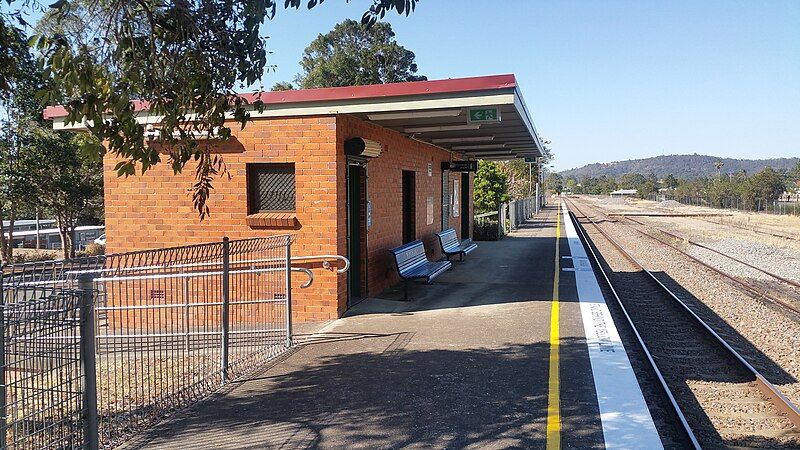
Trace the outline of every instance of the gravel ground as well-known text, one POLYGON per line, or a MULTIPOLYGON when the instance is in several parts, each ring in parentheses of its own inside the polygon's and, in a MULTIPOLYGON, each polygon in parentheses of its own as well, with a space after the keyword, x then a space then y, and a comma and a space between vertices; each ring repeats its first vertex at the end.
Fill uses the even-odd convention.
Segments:
POLYGON ((665 273, 677 287, 685 291, 686 298, 696 311, 739 350, 741 354, 796 404, 800 403, 800 323, 760 301, 754 299, 740 289, 723 280, 719 275, 697 264, 678 252, 665 246, 658 246, 658 251, 653 251, 655 243, 651 239, 630 231, 630 227, 617 223, 605 223, 604 228, 624 246, 628 248, 649 269, 665 273))
POLYGON ((624 213, 713 214, 717 217, 658 217, 640 217, 641 221, 656 221, 660 224, 672 224, 678 232, 696 232, 709 238, 720 239, 731 237, 757 243, 761 243, 781 248, 792 249, 800 253, 800 216, 784 216, 760 213, 750 213, 731 210, 725 210, 684 205, 673 201, 668 201, 657 203, 652 201, 628 198, 624 199, 616 199, 612 202, 606 197, 581 196, 579 201, 601 208, 607 212, 624 213), (754 232, 750 229, 760 230, 795 238, 789 239, 754 232), (679 205, 674 207, 673 202, 679 205))
POLYGON ((666 208, 671 209, 683 207, 684 205, 674 200, 667 200, 659 203, 658 203, 657 207, 660 208, 666 208))
MULTIPOLYGON (((664 296, 643 273, 639 272, 598 233, 589 233, 595 236, 594 242, 613 271, 609 273, 628 309, 679 401, 698 438, 705 448, 715 448, 732 445, 754 447, 793 447, 800 444, 796 432, 790 432, 791 436, 773 436, 776 430, 795 430, 790 422, 779 414, 773 405, 769 404, 741 368, 733 364, 729 356, 718 347, 702 337, 704 333, 693 322, 676 320, 685 315, 676 304, 664 296), (676 348, 675 342, 683 342, 683 346, 676 348)), ((622 243, 629 248, 641 244, 622 243)), ((617 228, 617 225, 607 224, 603 228, 617 228)))
MULTIPOLYGON (((800 252, 783 249, 760 243, 749 242, 736 239, 724 239, 722 240, 702 243, 715 250, 775 274, 800 283, 800 252)), ((694 246, 688 246, 689 253, 726 272, 744 278, 752 278, 767 281, 776 281, 774 278, 710 251, 694 246)))
MULTIPOLYGON (((800 260, 800 242, 772 236, 754 233, 750 231, 689 217, 684 218, 680 217, 636 217, 640 221, 653 224, 675 232, 702 243, 711 243, 724 240, 729 240, 733 242, 732 248, 740 242, 744 245, 752 244, 757 246, 770 247, 783 250, 786 255, 796 260, 800 260)), ((764 256, 764 252, 759 252, 764 256)))

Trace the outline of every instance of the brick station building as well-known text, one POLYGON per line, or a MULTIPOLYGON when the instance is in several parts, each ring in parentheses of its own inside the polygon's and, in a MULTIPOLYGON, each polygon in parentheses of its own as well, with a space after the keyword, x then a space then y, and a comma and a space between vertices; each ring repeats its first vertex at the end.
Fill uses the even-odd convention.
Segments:
MULTIPOLYGON (((217 241, 228 235, 231 239, 297 233, 292 255, 341 254, 351 259, 351 270, 346 275, 315 267, 315 281, 311 289, 295 290, 293 312, 297 321, 321 321, 340 317, 349 306, 398 282, 389 249, 419 238, 424 242, 430 259, 440 258, 435 232, 453 227, 461 239, 470 237, 473 217, 472 190, 474 172, 453 162, 541 155, 542 145, 513 74, 430 81, 261 93, 260 99, 267 105, 263 112, 252 111, 252 119, 243 130, 233 127, 233 139, 213 145, 224 159, 232 178, 216 178, 210 202, 211 216, 201 222, 186 188, 194 181, 192 166, 175 176, 168 164, 159 164, 144 174, 121 179, 113 170, 117 160, 109 154, 104 161, 104 182, 107 252, 112 253, 217 241)), ((44 114, 58 130, 81 130, 81 124, 65 123, 66 111, 61 107, 48 107, 44 114)), ((149 115, 145 105, 137 105, 141 124, 158 124, 158 118, 149 115)))

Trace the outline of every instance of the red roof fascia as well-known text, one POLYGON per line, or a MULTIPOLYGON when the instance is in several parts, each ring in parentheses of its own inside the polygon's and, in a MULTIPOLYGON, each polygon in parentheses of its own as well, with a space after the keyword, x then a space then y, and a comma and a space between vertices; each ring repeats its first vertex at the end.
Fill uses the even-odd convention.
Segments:
MULTIPOLYGON (((241 94, 241 97, 251 103, 259 99, 266 104, 287 104, 358 99, 377 98, 465 92, 515 88, 517 83, 513 74, 461 78, 371 85, 280 91, 241 94)), ((45 108, 43 113, 44 119, 52 119, 67 116, 66 109, 62 106, 51 106, 45 108)), ((149 107, 149 102, 138 101, 133 103, 136 111, 146 111, 149 107)))

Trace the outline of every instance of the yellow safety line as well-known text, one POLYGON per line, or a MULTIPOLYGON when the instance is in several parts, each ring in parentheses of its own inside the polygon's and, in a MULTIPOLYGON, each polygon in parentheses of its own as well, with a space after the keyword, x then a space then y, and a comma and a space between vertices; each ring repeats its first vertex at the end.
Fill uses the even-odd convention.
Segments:
POLYGON ((547 425, 546 446, 548 450, 556 450, 561 448, 561 431, 560 398, 559 329, 559 290, 560 268, 560 233, 561 205, 559 201, 557 218, 555 256, 554 262, 553 295, 551 310, 550 337, 549 372, 548 395, 548 406, 547 425))

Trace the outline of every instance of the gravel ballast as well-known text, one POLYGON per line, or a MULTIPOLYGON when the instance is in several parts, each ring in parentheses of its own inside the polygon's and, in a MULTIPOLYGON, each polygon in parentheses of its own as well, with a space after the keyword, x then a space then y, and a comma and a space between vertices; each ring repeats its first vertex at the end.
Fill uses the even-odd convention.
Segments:
POLYGON ((800 356, 797 351, 800 346, 800 323, 788 315, 752 297, 714 272, 701 266, 687 257, 672 249, 634 231, 628 225, 608 222, 604 224, 607 231, 624 246, 650 270, 662 272, 688 294, 687 302, 719 331, 726 331, 728 341, 736 345, 745 358, 775 384, 796 404, 800 404, 800 356))

